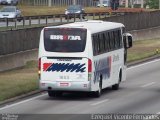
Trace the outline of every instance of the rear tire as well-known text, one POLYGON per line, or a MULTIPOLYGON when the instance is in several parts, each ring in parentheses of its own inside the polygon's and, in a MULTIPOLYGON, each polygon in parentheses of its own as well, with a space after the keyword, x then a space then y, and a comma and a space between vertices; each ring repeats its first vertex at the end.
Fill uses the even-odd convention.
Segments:
POLYGON ((95 90, 95 94, 94 94, 96 98, 99 98, 101 96, 102 92, 102 80, 100 80, 99 84, 99 88, 96 92, 95 90))
POLYGON ((119 84, 119 83, 112 86, 112 90, 118 90, 119 88, 119 84))
POLYGON ((112 90, 118 90, 119 88, 119 87, 121 80, 121 73, 120 71, 118 83, 113 85, 112 86, 112 90))
POLYGON ((56 91, 55 94, 56 97, 61 97, 63 94, 64 93, 60 91, 56 91))
POLYGON ((48 96, 51 97, 55 97, 55 95, 53 91, 48 91, 48 96))
POLYGON ((61 97, 63 93, 64 92, 58 91, 48 91, 48 96, 51 97, 61 97))

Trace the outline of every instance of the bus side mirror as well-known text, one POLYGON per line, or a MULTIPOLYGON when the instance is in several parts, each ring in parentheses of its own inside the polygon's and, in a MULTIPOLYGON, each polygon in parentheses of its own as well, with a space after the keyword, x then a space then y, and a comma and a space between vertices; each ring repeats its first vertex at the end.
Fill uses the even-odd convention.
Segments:
POLYGON ((129 33, 124 33, 123 36, 124 47, 127 49, 132 47, 132 43, 133 39, 131 34, 129 33))

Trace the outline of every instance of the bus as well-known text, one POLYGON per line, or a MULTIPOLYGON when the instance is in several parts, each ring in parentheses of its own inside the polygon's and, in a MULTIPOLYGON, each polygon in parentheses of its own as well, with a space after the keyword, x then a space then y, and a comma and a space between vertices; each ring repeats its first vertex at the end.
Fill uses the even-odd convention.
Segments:
POLYGON ((39 83, 40 89, 48 91, 48 95, 51 97, 56 96, 61 96, 65 92, 71 92, 82 91, 92 93, 97 97, 100 97, 102 90, 107 87, 112 87, 112 89, 117 90, 119 87, 120 82, 125 80, 126 76, 126 67, 127 49, 132 47, 132 35, 128 33, 125 33, 125 26, 120 23, 100 21, 98 20, 91 20, 89 21, 77 22, 56 26, 44 27, 41 32, 40 38, 39 49, 39 83))

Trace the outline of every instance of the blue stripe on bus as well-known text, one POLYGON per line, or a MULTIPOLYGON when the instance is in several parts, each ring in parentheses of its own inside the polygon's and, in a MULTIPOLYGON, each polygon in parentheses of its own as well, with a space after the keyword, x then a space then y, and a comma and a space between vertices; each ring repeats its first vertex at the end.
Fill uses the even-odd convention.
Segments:
MULTIPOLYGON (((63 71, 68 72, 83 72, 81 73, 85 72, 86 68, 85 66, 84 68, 85 64, 76 63, 78 64, 70 63, 52 63, 52 65, 51 65, 44 71, 49 72, 55 72, 53 71, 60 72, 65 72, 63 71)), ((44 64, 46 64, 45 62, 44 64)))
POLYGON ((110 78, 111 70, 111 57, 106 57, 108 58, 105 58, 98 60, 94 62, 95 67, 94 78, 94 83, 99 82, 100 75, 101 75, 104 77, 102 78, 106 80, 110 78))

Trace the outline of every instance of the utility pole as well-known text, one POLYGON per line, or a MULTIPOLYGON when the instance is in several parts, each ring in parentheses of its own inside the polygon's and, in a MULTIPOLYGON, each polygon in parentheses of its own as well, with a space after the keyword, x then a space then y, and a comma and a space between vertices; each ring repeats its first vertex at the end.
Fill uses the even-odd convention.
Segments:
POLYGON ((35 0, 34 1, 33 5, 34 4, 35 7, 35 0))
POLYGON ((102 7, 103 1, 104 0, 99 0, 100 2, 100 7, 102 7))
POLYGON ((125 8, 128 8, 128 0, 125 0, 125 8))
POLYGON ((51 7, 51 0, 48 0, 48 7, 51 7))
POLYGON ((141 0, 141 8, 144 8, 144 0, 141 0))
POLYGON ((134 8, 134 0, 131 0, 131 8, 134 8))
POLYGON ((76 5, 76 0, 73 0, 72 3, 74 5, 76 5))

